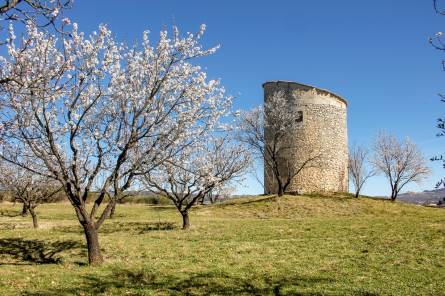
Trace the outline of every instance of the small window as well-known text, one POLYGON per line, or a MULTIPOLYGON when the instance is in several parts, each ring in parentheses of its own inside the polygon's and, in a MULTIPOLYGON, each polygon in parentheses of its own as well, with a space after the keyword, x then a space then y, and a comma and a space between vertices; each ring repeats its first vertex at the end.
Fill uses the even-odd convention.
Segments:
POLYGON ((295 122, 303 122, 303 111, 297 111, 296 114, 295 122))

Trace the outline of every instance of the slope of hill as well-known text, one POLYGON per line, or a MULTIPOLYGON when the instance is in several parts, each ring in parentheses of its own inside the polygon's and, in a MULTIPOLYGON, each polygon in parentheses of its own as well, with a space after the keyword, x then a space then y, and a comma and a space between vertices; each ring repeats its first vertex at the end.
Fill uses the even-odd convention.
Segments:
POLYGON ((84 237, 70 206, 64 203, 42 205, 38 209, 41 219, 41 229, 33 231, 30 217, 20 217, 20 204, 0 203, 0 295, 258 295, 442 295, 445 290, 445 210, 368 198, 354 198, 347 195, 320 196, 246 197, 215 205, 195 207, 190 216, 192 227, 188 232, 180 230, 180 216, 171 205, 122 204, 118 206, 115 218, 107 221, 99 231, 101 247, 107 263, 100 267, 85 267, 86 259, 84 237))

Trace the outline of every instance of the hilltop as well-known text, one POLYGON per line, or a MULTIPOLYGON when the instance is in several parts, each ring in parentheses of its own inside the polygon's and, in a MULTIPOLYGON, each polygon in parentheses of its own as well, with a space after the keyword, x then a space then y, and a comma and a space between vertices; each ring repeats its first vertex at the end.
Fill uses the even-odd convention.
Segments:
MULTIPOLYGON (((272 218, 297 219, 315 217, 323 218, 365 216, 371 217, 412 214, 416 216, 426 213, 422 207, 396 202, 392 202, 388 199, 367 197, 356 198, 349 194, 343 194, 321 195, 314 194, 312 195, 290 196, 277 197, 277 196, 246 197, 229 200, 223 203, 214 205, 213 207, 208 209, 214 215, 220 215, 233 217, 252 218, 272 218)), ((204 208, 200 211, 205 211, 204 208)))

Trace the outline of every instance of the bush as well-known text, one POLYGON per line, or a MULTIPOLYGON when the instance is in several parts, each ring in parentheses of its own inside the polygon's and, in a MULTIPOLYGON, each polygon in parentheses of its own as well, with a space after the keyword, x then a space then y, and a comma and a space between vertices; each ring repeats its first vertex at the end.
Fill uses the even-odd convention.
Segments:
POLYGON ((132 195, 125 198, 121 201, 121 203, 140 204, 165 205, 169 205, 172 202, 167 198, 165 196, 157 195, 151 194, 153 195, 132 195))

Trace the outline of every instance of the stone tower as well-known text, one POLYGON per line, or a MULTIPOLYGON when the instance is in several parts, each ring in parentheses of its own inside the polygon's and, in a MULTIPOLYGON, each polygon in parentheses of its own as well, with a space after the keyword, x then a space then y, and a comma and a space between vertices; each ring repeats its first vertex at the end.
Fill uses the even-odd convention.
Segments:
MULTIPOLYGON (((286 163, 298 165, 311 157, 310 154, 317 153, 317 158, 310 167, 304 168, 291 182, 286 192, 293 193, 334 192, 348 192, 348 160, 347 117, 347 103, 345 99, 329 91, 296 82, 274 81, 263 83, 265 104, 275 92, 283 92, 290 105, 294 110, 296 119, 300 122, 298 128, 289 132, 286 141, 292 149, 286 155, 282 156, 286 163)), ((273 194, 278 192, 277 185, 272 174, 265 171, 264 185, 266 194, 273 194)), ((274 132, 266 130, 266 134, 274 132)))

